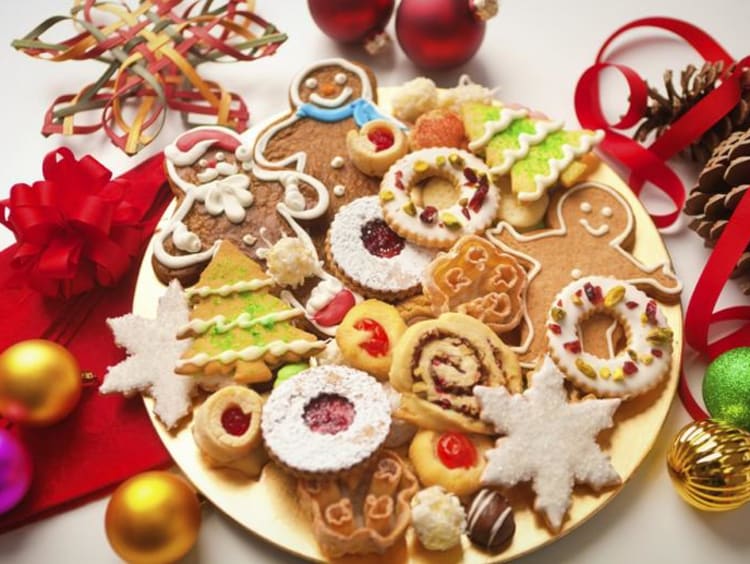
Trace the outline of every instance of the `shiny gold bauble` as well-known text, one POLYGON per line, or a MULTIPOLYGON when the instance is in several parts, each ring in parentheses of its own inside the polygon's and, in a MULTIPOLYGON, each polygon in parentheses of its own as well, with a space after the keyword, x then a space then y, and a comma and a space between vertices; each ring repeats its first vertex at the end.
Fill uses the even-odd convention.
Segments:
POLYGON ((0 413, 8 419, 15 422, 42 426, 56 423, 68 415, 75 407, 80 399, 82 384, 80 368, 75 358, 67 349, 49 340, 35 339, 20 342, 6 349, 0 356, 0 413))
POLYGON ((738 428, 708 419, 688 424, 679 432, 667 454, 667 463, 670 475, 679 494, 690 504, 699 509, 707 511, 723 511, 737 508, 750 500, 750 434, 738 428))
POLYGON ((141 474, 129 479, 118 487, 113 494, 107 507, 105 521, 106 534, 113 549, 125 561, 136 564, 164 564, 177 561, 187 554, 196 541, 201 523, 200 505, 195 491, 186 480, 172 473, 155 471, 141 474))

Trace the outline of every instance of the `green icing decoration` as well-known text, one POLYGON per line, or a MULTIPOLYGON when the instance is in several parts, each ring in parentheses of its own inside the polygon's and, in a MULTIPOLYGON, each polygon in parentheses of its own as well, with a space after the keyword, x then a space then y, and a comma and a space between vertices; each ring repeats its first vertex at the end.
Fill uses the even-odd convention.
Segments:
POLYGON ((534 135, 537 131, 536 121, 528 118, 521 118, 513 121, 505 130, 494 135, 486 147, 486 156, 487 164, 491 167, 499 165, 505 161, 504 151, 508 150, 516 150, 520 148, 519 138, 521 134, 534 135))
POLYGON ((526 158, 515 163, 511 170, 511 181, 514 192, 534 192, 538 190, 535 179, 536 175, 547 176, 551 171, 551 161, 565 157, 564 148, 569 145, 577 156, 584 152, 582 148, 582 139, 588 132, 559 130, 550 134, 546 139, 539 144, 531 148, 526 158))
POLYGON ((462 110, 462 115, 465 128, 470 141, 472 141, 482 136, 484 129, 484 123, 498 120, 500 115, 500 107, 478 103, 468 103, 463 105, 462 110))
POLYGON ((287 380, 301 372, 308 369, 309 365, 306 363, 294 363, 292 364, 288 364, 284 366, 278 370, 276 379, 273 386, 275 388, 283 382, 287 380))

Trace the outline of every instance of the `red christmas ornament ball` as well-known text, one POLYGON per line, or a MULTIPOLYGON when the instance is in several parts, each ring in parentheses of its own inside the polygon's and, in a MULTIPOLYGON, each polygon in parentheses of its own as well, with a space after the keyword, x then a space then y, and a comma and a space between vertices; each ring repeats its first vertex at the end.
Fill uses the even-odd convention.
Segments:
MULTIPOLYGON (((429 69, 443 69, 457 66, 469 60, 480 47, 485 33, 485 20, 495 14, 487 15, 478 10, 477 6, 485 3, 474 0, 402 0, 396 14, 396 32, 399 43, 406 54, 416 65, 429 69)), ((488 2, 494 5, 496 11, 497 2, 488 2)))
POLYGON ((364 41, 383 31, 391 17, 394 7, 394 0, 308 0, 309 10, 315 22, 324 33, 335 40, 347 43, 364 41))

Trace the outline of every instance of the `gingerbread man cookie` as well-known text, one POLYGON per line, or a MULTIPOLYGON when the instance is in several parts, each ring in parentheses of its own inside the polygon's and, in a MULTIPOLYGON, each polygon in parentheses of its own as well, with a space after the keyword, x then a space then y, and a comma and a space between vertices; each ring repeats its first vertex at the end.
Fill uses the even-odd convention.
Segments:
POLYGON ((349 131, 356 130, 371 120, 382 117, 373 105, 376 100, 375 78, 369 69, 342 59, 335 58, 320 61, 302 70, 293 80, 290 87, 290 113, 281 119, 273 121, 258 137, 254 151, 254 160, 264 167, 293 169, 310 175, 320 180, 330 192, 330 206, 323 219, 306 225, 320 251, 327 227, 340 207, 359 197, 377 193, 380 181, 363 173, 353 164, 348 154, 347 135, 349 131))
POLYGON ((193 284, 215 253, 221 240, 229 240, 254 260, 261 259, 260 250, 294 231, 294 221, 320 217, 328 207, 328 192, 318 180, 308 175, 291 171, 264 170, 252 163, 250 149, 236 133, 223 127, 205 126, 184 133, 165 149, 165 165, 170 183, 177 200, 176 210, 164 228, 160 230, 154 241, 153 265, 158 278, 165 283, 176 277, 185 285, 193 284))
POLYGON ((557 292, 569 281, 592 275, 611 276, 630 283, 656 299, 668 302, 679 301, 681 284, 667 263, 645 265, 629 252, 634 242, 635 222, 632 211, 626 201, 613 188, 597 183, 583 183, 556 195, 550 205, 547 215, 547 229, 521 234, 508 224, 502 221, 495 229, 487 232, 487 236, 505 252, 517 257, 528 271, 528 284, 525 297, 526 309, 520 344, 516 349, 523 364, 529 365, 544 352, 546 344, 544 329, 546 316, 557 292))

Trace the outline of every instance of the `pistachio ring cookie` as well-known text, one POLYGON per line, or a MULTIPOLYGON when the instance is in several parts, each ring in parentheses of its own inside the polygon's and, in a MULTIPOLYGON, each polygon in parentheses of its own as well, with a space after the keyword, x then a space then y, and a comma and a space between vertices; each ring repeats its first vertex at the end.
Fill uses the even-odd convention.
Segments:
POLYGON ((550 354, 561 371, 577 386, 598 396, 628 398, 639 395, 655 387, 667 374, 670 366, 673 334, 656 302, 634 286, 620 280, 598 276, 591 276, 579 279, 563 288, 555 299, 548 315, 547 332, 550 354), (610 358, 601 358, 583 350, 580 338, 580 324, 596 313, 603 313, 612 317, 622 325, 627 338, 627 347, 610 358))
POLYGON ((499 203, 499 193, 496 186, 490 181, 488 171, 484 162, 468 152, 454 148, 437 147, 419 150, 408 154, 392 165, 382 180, 379 195, 385 220, 394 231, 406 239, 422 246, 445 249, 450 248, 457 239, 464 235, 482 232, 491 225, 497 214, 499 203))

